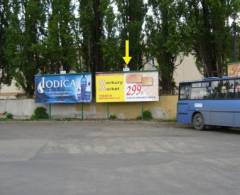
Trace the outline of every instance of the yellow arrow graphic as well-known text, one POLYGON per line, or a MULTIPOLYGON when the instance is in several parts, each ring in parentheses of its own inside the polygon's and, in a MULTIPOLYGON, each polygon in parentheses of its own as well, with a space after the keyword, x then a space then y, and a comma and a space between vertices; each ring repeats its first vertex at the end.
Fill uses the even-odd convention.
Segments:
POLYGON ((129 40, 126 40, 125 43, 125 56, 123 58, 124 62, 125 60, 126 65, 128 65, 132 58, 132 57, 129 56, 129 40))

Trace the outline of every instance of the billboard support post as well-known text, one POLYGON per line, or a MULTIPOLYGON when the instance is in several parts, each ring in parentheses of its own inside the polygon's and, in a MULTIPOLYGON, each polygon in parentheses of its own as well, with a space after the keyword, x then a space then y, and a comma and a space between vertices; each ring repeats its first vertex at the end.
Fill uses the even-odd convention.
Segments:
POLYGON ((110 104, 106 103, 106 110, 107 114, 107 118, 108 120, 110 116, 108 115, 110 115, 109 112, 109 105, 110 104))
POLYGON ((52 118, 52 114, 51 111, 52 113, 51 108, 51 104, 48 104, 48 109, 49 117, 50 121, 52 118))
POLYGON ((83 106, 84 106, 82 102, 81 105, 81 119, 84 120, 84 113, 83 106))
POLYGON ((143 118, 144 116, 143 117, 144 109, 144 104, 145 103, 141 102, 141 117, 143 121, 145 119, 143 118))

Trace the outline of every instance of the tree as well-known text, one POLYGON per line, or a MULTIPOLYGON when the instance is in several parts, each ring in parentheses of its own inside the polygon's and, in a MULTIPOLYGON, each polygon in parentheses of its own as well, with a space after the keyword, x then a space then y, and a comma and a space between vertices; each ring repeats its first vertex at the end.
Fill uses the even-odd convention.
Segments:
POLYGON ((185 51, 183 43, 183 39, 180 23, 180 12, 181 10, 178 3, 176 1, 168 0, 149 0, 149 8, 151 8, 154 14, 147 16, 147 27, 146 31, 148 39, 147 38, 148 44, 148 50, 151 56, 157 59, 159 72, 160 73, 162 89, 164 93, 170 93, 173 89, 175 85, 173 78, 173 74, 175 69, 176 59, 180 53, 185 51))
POLYGON ((97 71, 103 71, 104 69, 103 58, 101 44, 101 40, 103 36, 103 16, 101 6, 101 2, 104 2, 101 0, 93 0, 93 5, 92 3, 93 9, 93 19, 94 17, 93 24, 93 34, 92 39, 93 42, 92 46, 93 54, 92 52, 93 58, 93 62, 92 69, 94 73, 97 71))
POLYGON ((105 67, 105 71, 120 71, 122 67, 121 64, 122 64, 122 60, 121 41, 119 35, 117 35, 118 27, 116 15, 114 14, 113 7, 109 1, 105 1, 105 6, 102 6, 103 13, 104 17, 103 18, 103 27, 105 32, 101 42, 103 54, 103 60, 105 67))
POLYGON ((40 55, 37 48, 40 43, 41 38, 45 21, 44 13, 42 9, 43 7, 44 0, 40 1, 36 0, 32 0, 16 1, 12 0, 8 2, 9 11, 8 9, 7 21, 8 19, 7 26, 5 36, 4 58, 6 59, 6 65, 8 68, 8 77, 16 80, 18 85, 21 86, 28 96, 32 96, 34 92, 34 76, 37 72, 38 68, 40 65, 39 63, 40 55))
POLYGON ((191 48, 195 55, 197 60, 197 64, 199 68, 207 77, 212 76, 221 76, 226 74, 226 65, 230 62, 231 50, 231 30, 229 20, 232 14, 238 12, 240 4, 238 0, 229 1, 229 0, 191 0, 184 1, 186 7, 185 8, 184 17, 189 30, 189 38, 192 42, 191 44, 191 48))
POLYGON ((0 85, 1 87, 1 83, 9 83, 10 79, 9 78, 9 73, 8 75, 9 68, 7 65, 6 58, 4 54, 4 49, 6 45, 6 30, 8 26, 9 5, 9 1, 7 0, 4 0, 0 1, 0 72, 0 85))
POLYGON ((79 30, 81 37, 80 42, 81 40, 81 52, 80 50, 83 59, 83 63, 87 70, 90 71, 90 67, 91 67, 93 62, 91 57, 92 49, 91 44, 92 46, 92 31, 93 17, 92 4, 92 0, 91 1, 87 0, 79 0, 79 30))
POLYGON ((98 71, 103 71, 104 69, 103 57, 101 41, 103 37, 103 10, 105 3, 106 0, 79 0, 80 6, 79 5, 80 11, 79 9, 80 15, 80 30, 82 34, 82 47, 83 57, 85 62, 90 69, 93 74, 98 71))
POLYGON ((129 39, 131 46, 130 54, 132 57, 132 59, 129 66, 133 70, 137 70, 141 68, 142 67, 143 53, 144 49, 144 45, 143 38, 144 40, 143 31, 143 24, 145 15, 147 11, 146 5, 144 4, 143 0, 137 0, 139 1, 131 0, 115 0, 118 8, 119 13, 118 16, 119 24, 119 28, 121 39, 121 44, 122 56, 124 56, 125 40, 129 39))
POLYGON ((45 51, 44 53, 47 60, 47 65, 45 68, 45 72, 52 73, 59 73, 60 69, 62 68, 68 72, 75 67, 77 63, 76 58, 76 49, 74 44, 73 31, 71 28, 71 24, 74 19, 71 2, 68 0, 52 0, 49 5, 51 12, 49 10, 48 30, 47 37, 44 43, 45 45, 44 49, 45 51))

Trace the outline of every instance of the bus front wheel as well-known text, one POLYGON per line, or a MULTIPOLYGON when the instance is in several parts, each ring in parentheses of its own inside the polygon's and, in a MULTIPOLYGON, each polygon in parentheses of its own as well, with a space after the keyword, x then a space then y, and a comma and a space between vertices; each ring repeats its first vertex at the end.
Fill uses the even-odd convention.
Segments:
POLYGON ((204 119, 201 113, 196 113, 193 117, 192 124, 195 129, 199 130, 203 130, 205 126, 204 123, 204 119))

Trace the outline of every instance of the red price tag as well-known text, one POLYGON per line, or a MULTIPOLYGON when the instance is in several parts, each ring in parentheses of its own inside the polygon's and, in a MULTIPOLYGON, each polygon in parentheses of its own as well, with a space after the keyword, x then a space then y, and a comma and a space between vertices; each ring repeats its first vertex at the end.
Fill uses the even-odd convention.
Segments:
POLYGON ((142 86, 138 84, 133 84, 135 85, 129 85, 127 88, 127 96, 139 95, 141 93, 142 87, 142 86))

